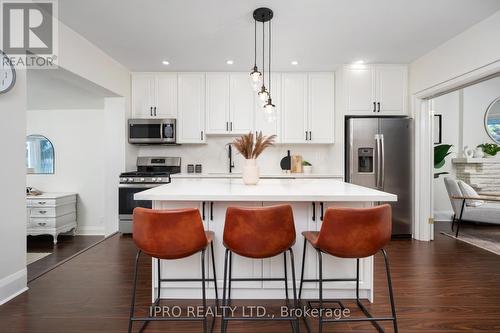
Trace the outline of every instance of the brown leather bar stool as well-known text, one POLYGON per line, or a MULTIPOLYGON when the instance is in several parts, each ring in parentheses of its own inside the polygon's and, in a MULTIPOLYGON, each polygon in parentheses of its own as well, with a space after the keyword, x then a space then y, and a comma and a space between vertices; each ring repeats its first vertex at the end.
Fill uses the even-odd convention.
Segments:
MULTIPOLYGON (((336 319, 324 319, 319 315, 319 332, 322 332, 323 322, 352 322, 369 321, 380 332, 385 332, 377 321, 393 321, 394 332, 398 333, 397 321, 388 258, 384 246, 391 240, 392 218, 391 205, 385 204, 372 208, 330 208, 326 211, 320 231, 306 231, 302 233, 304 237, 304 245, 299 292, 299 301, 301 297, 303 282, 319 282, 319 308, 323 309, 323 282, 350 281, 356 281, 356 301, 358 306, 368 318, 336 319), (388 317, 373 317, 362 303, 359 297, 359 263, 361 258, 365 258, 376 254, 379 250, 383 253, 385 263, 392 315, 388 317), (327 254, 341 258, 356 258, 356 278, 334 279, 324 279, 322 269, 322 254, 327 254), (307 243, 317 250, 319 267, 319 279, 304 279, 304 267, 307 243)), ((304 318, 309 331, 310 329, 306 318, 304 318)))
MULTIPOLYGON (((133 240, 138 249, 135 261, 134 280, 128 332, 131 333, 133 321, 143 321, 139 333, 143 330, 150 321, 177 321, 181 320, 192 321, 203 321, 203 332, 207 333, 207 320, 206 282, 214 281, 216 304, 218 308, 218 299, 213 244, 214 234, 211 230, 205 232, 199 210, 195 208, 168 210, 155 210, 143 208, 135 208, 133 212, 133 240), (161 299, 161 282, 180 282, 193 281, 202 283, 202 298, 205 316, 201 318, 193 317, 172 318, 158 317, 134 317, 137 277, 138 260, 142 252, 157 259, 157 297, 153 304, 156 307, 161 299), (201 259, 202 275, 201 279, 161 279, 160 259, 167 260, 185 258, 197 253, 201 253, 201 259), (209 245, 211 250, 214 279, 205 278, 205 252, 209 245)), ((215 317, 210 328, 213 329, 215 317)))
MULTIPOLYGON (((297 307, 297 301, 294 259, 292 247, 295 243, 296 235, 292 208, 289 204, 265 207, 229 207, 226 212, 226 217, 223 236, 224 246, 226 246, 224 272, 223 297, 223 306, 231 305, 231 281, 284 281, 285 287, 286 304, 289 308, 287 265, 287 250, 290 256, 293 292, 293 307, 297 307), (284 262, 284 278, 232 278, 232 262, 233 253, 243 257, 257 259, 269 258, 283 254, 284 262), (228 296, 226 299, 226 283, 228 283, 228 296)), ((227 317, 225 311, 222 311, 222 319, 221 332, 226 332, 228 322, 233 320, 240 321, 279 320, 290 321, 293 331, 299 332, 299 319, 295 316, 274 318, 261 317, 257 318, 243 317, 227 317)))

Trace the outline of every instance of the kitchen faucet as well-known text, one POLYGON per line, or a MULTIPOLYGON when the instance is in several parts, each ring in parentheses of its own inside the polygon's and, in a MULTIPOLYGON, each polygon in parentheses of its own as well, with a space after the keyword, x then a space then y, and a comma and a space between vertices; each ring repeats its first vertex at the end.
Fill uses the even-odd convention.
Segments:
POLYGON ((228 145, 228 150, 229 168, 229 173, 232 173, 232 169, 235 167, 232 154, 232 144, 230 143, 226 145, 228 145))

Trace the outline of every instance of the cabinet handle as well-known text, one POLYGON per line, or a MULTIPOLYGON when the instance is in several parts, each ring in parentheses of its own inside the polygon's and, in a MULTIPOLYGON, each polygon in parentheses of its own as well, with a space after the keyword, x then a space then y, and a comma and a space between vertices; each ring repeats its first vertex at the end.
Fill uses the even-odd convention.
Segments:
POLYGON ((373 112, 376 112, 376 102, 373 102, 373 112))
POLYGON ((47 204, 46 203, 45 201, 39 201, 38 204, 43 205, 47 204))
POLYGON ((203 141, 204 136, 203 135, 203 131, 201 131, 201 140, 203 141))
POLYGON ((312 139, 312 131, 309 131, 309 141, 313 140, 312 139))
POLYGON ((153 116, 153 107, 150 107, 150 116, 153 116))
POLYGON ((45 214, 48 212, 45 210, 39 210, 39 213, 41 214, 45 214))
POLYGON ((210 220, 213 221, 213 208, 214 202, 211 202, 210 205, 210 220))
POLYGON ((380 102, 377 102, 378 110, 377 112, 380 112, 380 102))
POLYGON ((313 209, 312 220, 312 221, 316 221, 316 206, 315 202, 312 202, 313 209))
POLYGON ((233 129, 233 125, 231 121, 230 123, 230 130, 232 133, 233 129))
POLYGON ((157 112, 156 111, 157 107, 154 107, 154 116, 157 116, 157 112))
POLYGON ((43 226, 47 225, 46 224, 46 222, 38 222, 38 225, 43 226))
POLYGON ((226 122, 226 131, 229 131, 229 124, 230 123, 226 122))
POLYGON ((322 202, 320 202, 320 210, 321 214, 320 216, 320 220, 323 221, 324 213, 324 203, 322 202))
POLYGON ((305 139, 307 142, 308 138, 308 131, 305 131, 305 139))
POLYGON ((203 200, 202 205, 202 220, 205 220, 205 204, 206 204, 203 200))

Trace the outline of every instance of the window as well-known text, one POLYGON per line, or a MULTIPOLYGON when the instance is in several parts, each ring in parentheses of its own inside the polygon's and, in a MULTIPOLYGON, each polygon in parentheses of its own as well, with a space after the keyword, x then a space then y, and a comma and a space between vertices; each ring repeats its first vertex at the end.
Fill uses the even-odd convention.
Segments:
POLYGON ((28 174, 54 174, 54 148, 50 140, 44 136, 40 135, 28 135, 26 142, 26 165, 28 174))

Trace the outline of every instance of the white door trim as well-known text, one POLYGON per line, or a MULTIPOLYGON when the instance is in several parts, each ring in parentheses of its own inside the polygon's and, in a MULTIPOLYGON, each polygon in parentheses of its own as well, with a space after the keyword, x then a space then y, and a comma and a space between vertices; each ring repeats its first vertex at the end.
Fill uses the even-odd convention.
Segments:
POLYGON ((424 89, 414 94, 411 99, 413 113, 415 118, 414 153, 414 238, 418 240, 429 241, 434 239, 434 229, 432 224, 429 224, 429 218, 433 217, 432 204, 433 180, 433 153, 432 130, 433 122, 429 99, 464 87, 500 74, 500 60, 484 65, 483 66, 424 89))

